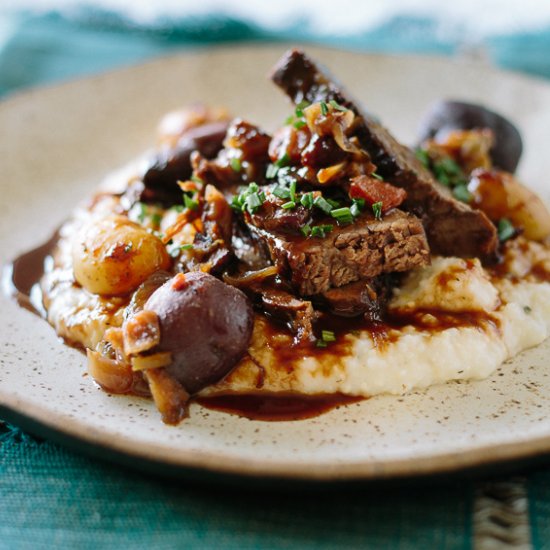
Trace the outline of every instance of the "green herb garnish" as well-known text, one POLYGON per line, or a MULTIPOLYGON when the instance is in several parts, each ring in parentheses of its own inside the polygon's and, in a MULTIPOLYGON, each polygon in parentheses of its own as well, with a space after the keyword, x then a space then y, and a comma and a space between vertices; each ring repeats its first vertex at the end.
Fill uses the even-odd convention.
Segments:
POLYGON ((314 237, 323 238, 329 233, 333 230, 333 225, 328 224, 326 225, 315 226, 311 228, 311 236, 314 237))
POLYGON ((275 178, 279 170, 279 167, 274 164, 269 164, 266 170, 266 178, 271 179, 275 178))
POLYGON ((283 153, 285 154, 277 160, 274 164, 279 168, 281 168, 288 165, 290 160, 290 158, 288 154, 287 153, 283 153))
POLYGON ((306 100, 302 100, 296 105, 295 110, 295 116, 298 117, 303 117, 304 115, 303 110, 309 106, 311 104, 306 100))
POLYGON ((454 197, 459 200, 465 203, 471 202, 472 196, 467 187, 466 184, 459 184, 454 187, 452 191, 454 197))
POLYGON ((374 172, 370 174, 372 175, 371 176, 378 180, 383 181, 383 180, 382 176, 381 176, 375 172, 374 172))
POLYGON ((337 341, 336 340, 336 336, 334 332, 329 330, 322 330, 321 333, 321 338, 317 339, 316 344, 317 347, 327 347, 329 343, 337 341))
POLYGON ((363 199, 353 199, 352 202, 352 206, 351 204, 350 210, 354 218, 359 216, 365 205, 365 200, 363 199))
POLYGON ((303 194, 300 199, 300 203, 305 207, 309 209, 311 209, 312 208, 314 203, 313 194, 312 192, 308 192, 303 194))
POLYGON ((430 165, 430 158, 428 153, 426 150, 419 148, 420 149, 416 149, 415 154, 416 158, 419 160, 424 167, 429 169, 430 165))
POLYGON ((242 168, 241 160, 239 158, 233 157, 230 161, 230 165, 234 172, 240 172, 242 168))
POLYGON ((279 198, 284 199, 290 199, 290 193, 289 189, 283 186, 277 186, 272 190, 272 194, 279 198))
POLYGON ((306 126, 306 122, 305 121, 301 119, 298 119, 293 122, 294 129, 295 128, 299 130, 306 126))
POLYGON ((312 230, 311 226, 308 223, 300 228, 301 233, 306 237, 307 237, 311 234, 312 230))
POLYGON ((183 195, 183 200, 185 208, 188 208, 189 210, 193 210, 193 211, 197 209, 199 205, 197 201, 192 198, 189 194, 185 193, 183 195))
POLYGON ((438 162, 433 163, 433 172, 438 181, 444 185, 452 187, 460 185, 464 185, 467 183, 467 179, 461 168, 454 160, 449 157, 447 157, 436 161, 438 162))
POLYGON ((193 248, 193 244, 182 244, 184 245, 180 245, 180 249, 183 250, 189 250, 193 248))
POLYGON ((329 202, 321 196, 319 196, 314 199, 313 205, 315 206, 321 210, 326 214, 330 214, 333 208, 329 202))
POLYGON ((328 114, 328 107, 326 102, 322 101, 320 103, 320 107, 322 115, 325 116, 328 114))
POLYGON ((247 211, 252 214, 256 212, 260 206, 265 202, 265 193, 259 189, 258 185, 254 181, 245 188, 242 188, 239 194, 233 197, 231 205, 234 209, 242 211, 247 211))
POLYGON ((349 207, 344 207, 340 208, 334 209, 329 214, 336 219, 338 223, 345 224, 351 223, 353 220, 353 215, 349 207))
POLYGON ((156 212, 151 215, 151 221, 153 225, 158 226, 159 226, 162 220, 162 217, 160 213, 159 213, 156 212))
POLYGON ((296 202, 291 200, 281 205, 281 208, 286 209, 292 209, 296 207, 296 202))
POLYGON ((382 210, 383 204, 381 201, 373 204, 372 205, 372 209, 374 216, 376 220, 381 220, 382 218, 382 210))
POLYGON ((259 193, 250 193, 246 198, 244 204, 245 208, 251 213, 254 213, 261 206, 263 202, 260 197, 259 193))
POLYGON ((290 200, 294 202, 296 202, 296 190, 297 184, 295 180, 293 180, 290 184, 289 188, 290 200))
POLYGON ((511 222, 507 218, 503 218, 498 221, 497 229, 499 241, 503 242, 507 240, 512 237, 515 233, 515 229, 511 222))
POLYGON ((350 110, 344 106, 343 106, 338 103, 333 99, 334 100, 330 100, 329 103, 335 110, 342 111, 344 112, 350 110))
POLYGON ((137 218, 140 223, 144 223, 146 216, 147 218, 147 208, 145 204, 140 202, 138 202, 139 213, 137 218))

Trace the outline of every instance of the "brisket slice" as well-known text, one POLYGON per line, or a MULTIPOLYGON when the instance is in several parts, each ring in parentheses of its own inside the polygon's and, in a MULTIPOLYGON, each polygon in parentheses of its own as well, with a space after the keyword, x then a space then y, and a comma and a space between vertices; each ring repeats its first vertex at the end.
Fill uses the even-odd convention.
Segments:
POLYGON ((316 318, 316 313, 311 302, 298 298, 287 292, 274 288, 262 288, 260 292, 262 307, 263 310, 276 319, 286 324, 296 336, 297 340, 304 342, 314 340, 313 323, 316 318))
POLYGON ((359 281, 340 287, 331 289, 318 296, 312 298, 316 304, 320 304, 336 315, 347 317, 356 317, 361 315, 368 321, 373 322, 377 322, 381 321, 389 292, 389 283, 387 275, 382 275, 373 279, 359 281))
POLYGON ((359 218, 351 225, 336 227, 323 238, 297 236, 289 234, 282 227, 279 231, 263 229, 260 216, 254 216, 249 225, 251 231, 266 243, 272 259, 282 273, 286 274, 300 296, 309 296, 323 293, 334 287, 340 287, 349 283, 364 279, 371 279, 383 273, 406 271, 429 263, 429 249, 423 227, 419 219, 394 208, 381 220, 376 220, 369 214, 359 218))
POLYGON ((408 195, 404 208, 421 217, 433 253, 469 257, 493 258, 498 244, 496 229, 484 213, 454 199, 449 190, 437 182, 433 176, 415 157, 411 150, 397 142, 385 128, 361 111, 339 86, 299 50, 288 51, 273 69, 272 79, 296 104, 303 100, 313 102, 334 100, 352 110, 364 120, 355 132, 362 146, 367 151, 381 176, 387 181, 406 190, 408 195))

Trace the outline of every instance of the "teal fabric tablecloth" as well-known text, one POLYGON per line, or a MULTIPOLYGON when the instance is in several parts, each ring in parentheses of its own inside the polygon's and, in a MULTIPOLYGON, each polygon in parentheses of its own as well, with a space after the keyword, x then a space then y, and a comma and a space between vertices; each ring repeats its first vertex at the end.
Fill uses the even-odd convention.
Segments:
MULTIPOLYGON (((487 481, 450 478, 444 482, 385 486, 360 485, 347 490, 275 492, 244 487, 221 487, 163 480, 82 456, 49 442, 39 440, 0 420, 0 549, 38 548, 214 548, 218 549, 285 548, 314 549, 345 548, 437 548, 506 547, 520 547, 550 548, 550 467, 540 467, 512 480, 505 476, 487 481)), ((239 40, 275 40, 312 41, 318 38, 308 26, 295 21, 281 31, 266 31, 253 24, 217 16, 138 26, 111 14, 96 11, 71 19, 53 13, 37 16, 19 13, 0 15, 0 95, 6 95, 28 87, 88 74, 140 61, 178 49, 239 40)), ((324 44, 374 51, 437 53, 453 55, 465 45, 436 31, 434 22, 427 18, 395 17, 375 28, 347 36, 324 36, 324 44)), ((532 32, 488 37, 476 46, 497 65, 550 78, 550 28, 540 28, 532 32)))

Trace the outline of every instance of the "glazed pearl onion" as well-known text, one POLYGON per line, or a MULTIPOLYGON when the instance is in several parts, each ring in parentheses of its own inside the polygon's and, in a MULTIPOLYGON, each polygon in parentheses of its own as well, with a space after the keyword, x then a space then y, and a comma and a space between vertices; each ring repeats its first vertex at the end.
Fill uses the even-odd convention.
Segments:
POLYGON ((102 295, 122 295, 132 292, 153 273, 160 269, 169 269, 171 260, 162 242, 154 235, 148 232, 139 225, 122 216, 113 215, 83 227, 73 242, 72 254, 74 275, 77 282, 90 292, 102 295))

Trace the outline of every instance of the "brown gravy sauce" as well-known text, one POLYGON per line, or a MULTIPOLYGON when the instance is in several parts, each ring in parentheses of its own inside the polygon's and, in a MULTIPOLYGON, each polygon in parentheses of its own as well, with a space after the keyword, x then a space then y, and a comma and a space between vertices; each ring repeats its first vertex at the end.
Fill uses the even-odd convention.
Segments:
POLYGON ((209 409, 228 413, 254 420, 269 421, 289 421, 309 419, 345 405, 356 403, 366 398, 335 394, 307 396, 301 395, 237 394, 221 395, 195 398, 195 402, 209 409))
POLYGON ((39 284, 40 280, 44 274, 45 267, 45 263, 52 253, 55 247, 59 237, 58 232, 55 232, 49 240, 40 246, 19 256, 3 270, 3 286, 7 294, 13 298, 23 308, 41 317, 46 317, 46 312, 42 303, 42 295, 39 284))
MULTIPOLYGON (((386 346, 398 338, 400 329, 409 325, 424 331, 438 332, 449 328, 471 326, 482 327, 488 323, 496 324, 490 315, 474 313, 452 314, 440 311, 415 312, 389 315, 380 323, 367 322, 361 317, 349 318, 323 313, 317 323, 317 331, 328 330, 335 332, 336 340, 325 347, 317 347, 314 342, 293 346, 282 346, 273 350, 280 364, 290 366, 299 356, 314 356, 328 363, 335 361, 350 351, 350 341, 343 336, 368 330, 378 347, 386 346), (428 323, 425 314, 430 314, 428 323)), ((344 405, 357 402, 365 398, 336 394, 307 396, 299 395, 239 394, 226 394, 217 396, 195 397, 194 401, 207 408, 233 414, 255 420, 272 421, 283 421, 308 419, 344 405)), ((43 306, 39 282, 44 273, 44 265, 54 250, 58 237, 57 231, 46 243, 18 257, 3 272, 3 285, 9 295, 15 299, 20 306, 45 319, 46 313, 43 306)), ((286 331, 283 327, 271 320, 267 326, 274 335, 286 331)), ((544 279, 549 280, 546 272, 544 279)))

